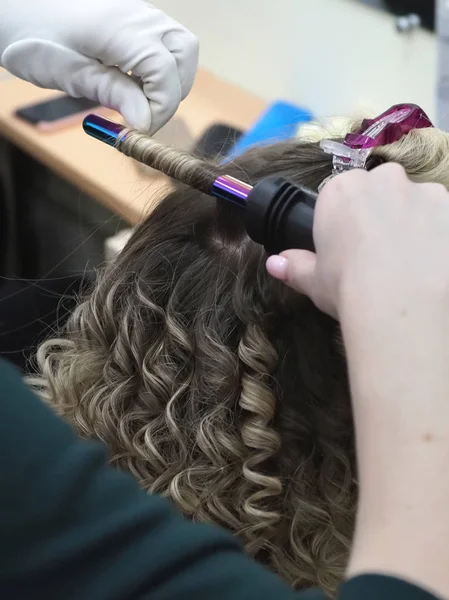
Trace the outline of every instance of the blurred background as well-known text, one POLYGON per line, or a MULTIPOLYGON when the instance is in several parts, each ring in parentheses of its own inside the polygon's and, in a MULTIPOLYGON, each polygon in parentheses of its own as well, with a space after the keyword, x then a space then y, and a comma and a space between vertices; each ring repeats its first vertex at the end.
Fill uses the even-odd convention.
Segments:
POLYGON ((279 97, 305 104, 320 116, 351 114, 355 111, 371 110, 377 112, 405 98, 423 106, 434 116, 437 56, 435 38, 429 30, 421 28, 406 32, 398 32, 393 14, 408 15, 417 11, 428 19, 428 13, 434 11, 434 0, 379 1, 375 0, 246 0, 228 0, 224 2, 208 2, 204 0, 160 0, 156 4, 194 31, 201 40, 201 61, 205 67, 269 100, 279 97))

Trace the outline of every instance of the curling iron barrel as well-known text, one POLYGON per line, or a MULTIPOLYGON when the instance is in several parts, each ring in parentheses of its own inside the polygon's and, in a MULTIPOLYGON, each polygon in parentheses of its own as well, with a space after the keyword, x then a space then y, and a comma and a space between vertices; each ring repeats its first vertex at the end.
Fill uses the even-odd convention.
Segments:
MULTIPOLYGON (((280 177, 269 177, 259 182, 254 187, 228 175, 223 175, 218 177, 207 191, 210 195, 232 203, 245 211, 245 221, 247 233, 252 240, 264 246, 269 255, 292 248, 314 251, 313 232, 314 209, 317 198, 317 194, 308 188, 292 183, 280 177)), ((83 127, 86 133, 103 142, 115 147, 127 132, 123 126, 98 115, 88 115, 83 122, 83 127)))

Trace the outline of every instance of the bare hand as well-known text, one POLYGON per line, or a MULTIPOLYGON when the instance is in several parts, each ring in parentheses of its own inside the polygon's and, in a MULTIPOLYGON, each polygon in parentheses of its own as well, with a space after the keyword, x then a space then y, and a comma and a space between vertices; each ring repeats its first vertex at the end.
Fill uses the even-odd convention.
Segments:
POLYGON ((315 212, 314 237, 317 254, 298 250, 291 250, 269 258, 267 264, 268 271, 275 277, 284 281, 298 292, 309 296, 320 309, 337 318, 341 318, 347 310, 365 309, 378 301, 392 302, 405 309, 406 298, 436 295, 441 299, 449 297, 449 192, 440 184, 417 184, 410 181, 402 167, 391 163, 379 167, 370 172, 355 170, 332 179, 320 193, 315 212))

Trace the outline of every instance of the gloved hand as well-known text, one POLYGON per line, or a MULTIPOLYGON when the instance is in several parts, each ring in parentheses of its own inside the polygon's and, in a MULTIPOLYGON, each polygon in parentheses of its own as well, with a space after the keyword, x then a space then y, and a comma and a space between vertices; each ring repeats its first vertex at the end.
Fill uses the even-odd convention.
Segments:
POLYGON ((181 101, 190 91, 197 68, 198 46, 195 36, 179 24, 144 0, 74 0, 67 2, 60 0, 0 0, 0 64, 13 74, 38 86, 63 91, 74 97, 85 97, 120 112, 130 126, 155 132, 172 117, 181 101))

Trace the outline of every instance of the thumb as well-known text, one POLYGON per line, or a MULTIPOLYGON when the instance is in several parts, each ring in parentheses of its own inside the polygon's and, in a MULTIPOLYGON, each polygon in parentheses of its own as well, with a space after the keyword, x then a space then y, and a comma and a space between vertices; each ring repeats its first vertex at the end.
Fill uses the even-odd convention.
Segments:
POLYGON ((2 55, 2 63, 5 68, 15 75, 41 87, 63 91, 74 97, 84 97, 121 113, 128 125, 139 129, 148 130, 151 124, 151 111, 147 98, 140 87, 132 78, 113 67, 109 67, 62 45, 51 41, 38 39, 29 39, 11 44, 2 55))
POLYGON ((138 130, 147 131, 151 128, 153 117, 150 105, 146 96, 140 85, 128 75, 121 72, 117 67, 106 67, 93 59, 90 65, 86 67, 86 75, 83 83, 84 95, 94 100, 98 100, 101 105, 113 109, 122 115, 126 124, 138 130))
POLYGON ((306 295, 312 298, 313 292, 313 279, 316 263, 316 256, 314 253, 302 250, 290 250, 284 252, 280 255, 274 255, 269 257, 266 264, 268 272, 274 277, 284 282, 300 294, 306 295))

